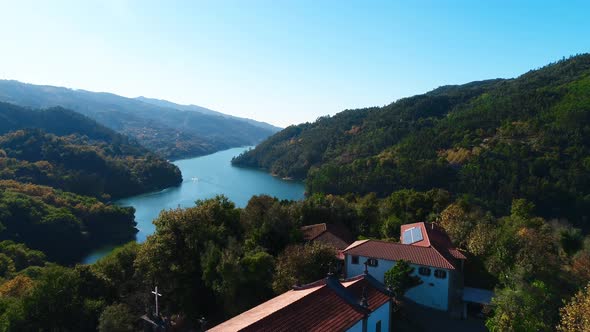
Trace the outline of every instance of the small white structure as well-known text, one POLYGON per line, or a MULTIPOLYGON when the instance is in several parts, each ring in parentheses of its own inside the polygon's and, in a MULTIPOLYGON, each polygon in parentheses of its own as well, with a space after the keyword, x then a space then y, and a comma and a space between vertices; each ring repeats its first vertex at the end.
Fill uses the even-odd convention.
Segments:
POLYGON ((403 225, 401 231, 401 243, 373 240, 356 241, 343 251, 345 258, 345 273, 346 277, 360 274, 364 269, 364 263, 368 262, 368 272, 380 282, 384 283, 384 274, 400 260, 408 261, 414 269, 414 274, 420 277, 424 283, 407 291, 406 297, 419 304, 440 310, 460 309, 462 302, 463 280, 463 261, 467 258, 453 246, 449 238, 442 230, 433 225, 421 222, 412 224, 403 225))
POLYGON ((296 287, 231 319, 220 324, 209 330, 214 332, 221 331, 227 332, 236 331, 343 331, 366 332, 381 332, 390 331, 392 304, 391 294, 374 278, 367 274, 362 274, 358 276, 340 281, 334 275, 330 275, 324 279, 305 285, 296 287))

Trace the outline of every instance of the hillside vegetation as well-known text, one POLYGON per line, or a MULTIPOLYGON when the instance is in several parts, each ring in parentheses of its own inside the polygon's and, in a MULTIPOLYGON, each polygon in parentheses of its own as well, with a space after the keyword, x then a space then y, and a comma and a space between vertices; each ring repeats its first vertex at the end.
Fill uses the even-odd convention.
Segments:
POLYGON ((344 111, 332 117, 321 117, 314 122, 289 127, 233 160, 234 165, 262 168, 280 176, 305 179, 308 193, 322 192, 335 194, 376 192, 381 198, 404 187, 422 190, 442 188, 458 194, 466 194, 478 199, 481 205, 499 214, 507 214, 513 198, 526 198, 534 203, 539 214, 545 217, 566 217, 580 225, 590 216, 590 55, 584 54, 569 58, 511 79, 500 79, 475 82, 457 86, 444 86, 422 95, 402 99, 383 107, 344 111))
POLYGON ((182 180, 180 172, 177 167, 156 156, 135 142, 77 113, 60 108, 49 109, 42 111, 31 110, 0 102, 0 116, 3 120, 0 124, 0 148, 0 179, 15 180, 25 183, 32 183, 46 185, 84 195, 107 198, 117 198, 160 189, 179 184, 182 180))
MULTIPOLYGON (((103 126, 80 114, 61 108, 42 110, 33 110, 0 102, 0 241, 12 241, 43 253, 43 259, 64 264, 76 263, 90 251, 111 244, 120 244, 134 239, 136 231, 133 208, 122 208, 105 202, 112 199, 165 188, 179 184, 183 180, 178 168, 147 150, 136 142, 103 126)), ((3 264, 11 265, 6 258, 3 264)))
POLYGON ((93 119, 103 125, 120 133, 136 139, 139 143, 160 155, 169 159, 185 158, 208 154, 227 148, 257 144, 280 129, 254 120, 227 116, 201 107, 180 105, 165 101, 146 98, 128 98, 108 93, 101 93, 50 86, 42 86, 22 83, 17 81, 0 80, 0 101, 33 108, 49 108, 59 106, 76 111, 93 119))

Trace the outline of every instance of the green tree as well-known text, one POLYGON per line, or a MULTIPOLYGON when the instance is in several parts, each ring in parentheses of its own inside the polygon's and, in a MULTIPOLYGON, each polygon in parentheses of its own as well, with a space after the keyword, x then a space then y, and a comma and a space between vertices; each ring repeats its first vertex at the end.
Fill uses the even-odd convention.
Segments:
POLYGON ((306 284, 320 279, 325 277, 329 271, 330 267, 335 267, 337 262, 336 255, 336 250, 330 246, 316 242, 302 245, 294 245, 287 247, 283 253, 277 258, 276 267, 276 271, 273 280, 272 287, 275 293, 279 294, 290 289, 297 284, 306 284))
POLYGON ((395 241, 399 241, 400 235, 401 225, 405 223, 401 219, 394 215, 392 215, 386 219, 383 223, 381 227, 381 234, 384 238, 391 239, 395 241))
POLYGON ((138 330, 134 327, 134 323, 138 320, 138 317, 131 312, 129 308, 124 304, 114 304, 106 307, 101 314, 99 320, 98 331, 103 332, 132 332, 138 330))
POLYGON ((495 332, 513 331, 518 332, 550 331, 552 329, 553 315, 550 291, 544 283, 540 281, 535 281, 530 284, 522 284, 515 286, 497 290, 495 296, 492 300, 494 307, 493 315, 486 322, 486 326, 490 331, 495 332))
POLYGON ((221 303, 215 298, 215 289, 219 274, 217 268, 224 250, 231 241, 243 241, 243 234, 239 219, 239 210, 223 195, 196 203, 195 207, 162 211, 154 222, 156 230, 139 249, 135 263, 136 274, 143 280, 142 291, 147 293, 157 285, 161 293, 165 295, 160 303, 163 312, 174 313, 184 312, 189 319, 196 319, 202 316, 217 318, 223 317, 223 311, 218 307, 221 303))
POLYGON ((399 260, 392 268, 385 272, 384 278, 385 284, 392 292, 395 298, 399 299, 403 298, 406 292, 410 289, 422 284, 422 280, 417 276, 413 275, 414 269, 408 262, 403 260, 399 260))

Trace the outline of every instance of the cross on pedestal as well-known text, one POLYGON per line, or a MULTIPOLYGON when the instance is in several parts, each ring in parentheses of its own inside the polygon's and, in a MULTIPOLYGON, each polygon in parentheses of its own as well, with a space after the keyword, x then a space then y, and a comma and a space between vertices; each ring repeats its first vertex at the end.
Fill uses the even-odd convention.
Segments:
POLYGON ((155 290, 150 292, 155 295, 155 311, 157 318, 159 315, 159 310, 158 301, 158 297, 160 297, 163 295, 159 293, 158 292, 158 288, 159 287, 155 286, 155 290))

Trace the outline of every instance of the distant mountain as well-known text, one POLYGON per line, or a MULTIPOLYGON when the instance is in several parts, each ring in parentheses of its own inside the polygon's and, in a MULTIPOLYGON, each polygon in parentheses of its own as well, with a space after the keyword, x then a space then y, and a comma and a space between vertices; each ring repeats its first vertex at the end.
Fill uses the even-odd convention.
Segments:
POLYGON ((178 168, 125 136, 117 133, 78 113, 61 108, 52 108, 44 110, 33 110, 6 103, 0 103, 0 180, 14 180, 24 183, 31 183, 50 186, 74 193, 107 199, 127 196, 161 189, 179 184, 183 180, 178 168))
POLYGON ((0 101, 33 108, 47 108, 59 106, 79 112, 116 131, 134 138, 141 144, 164 157, 174 159, 198 156, 237 146, 254 145, 276 132, 279 128, 248 120, 217 114, 213 111, 195 106, 185 106, 144 98, 136 99, 124 97, 109 93, 101 93, 50 86, 33 85, 10 80, 0 80, 0 101))
POLYGON ((215 111, 196 105, 184 105, 173 103, 165 100, 159 99, 154 99, 141 96, 136 98, 138 100, 158 106, 177 109, 187 111, 193 111, 203 113, 203 114, 219 116, 244 121, 258 127, 275 132, 282 130, 282 128, 274 126, 265 122, 262 122, 246 118, 238 117, 230 115, 215 111))
POLYGON ((307 192, 336 194, 376 192, 380 197, 405 188, 421 190, 441 188, 479 200, 490 209, 499 213, 507 213, 514 198, 525 198, 535 203, 540 214, 547 217, 568 217, 576 222, 590 218, 590 55, 585 53, 524 74, 514 79, 498 79, 438 88, 428 93, 398 100, 388 106, 344 111, 331 117, 323 117, 314 122, 289 127, 233 160, 233 164, 265 169, 280 176, 306 179, 307 192))

